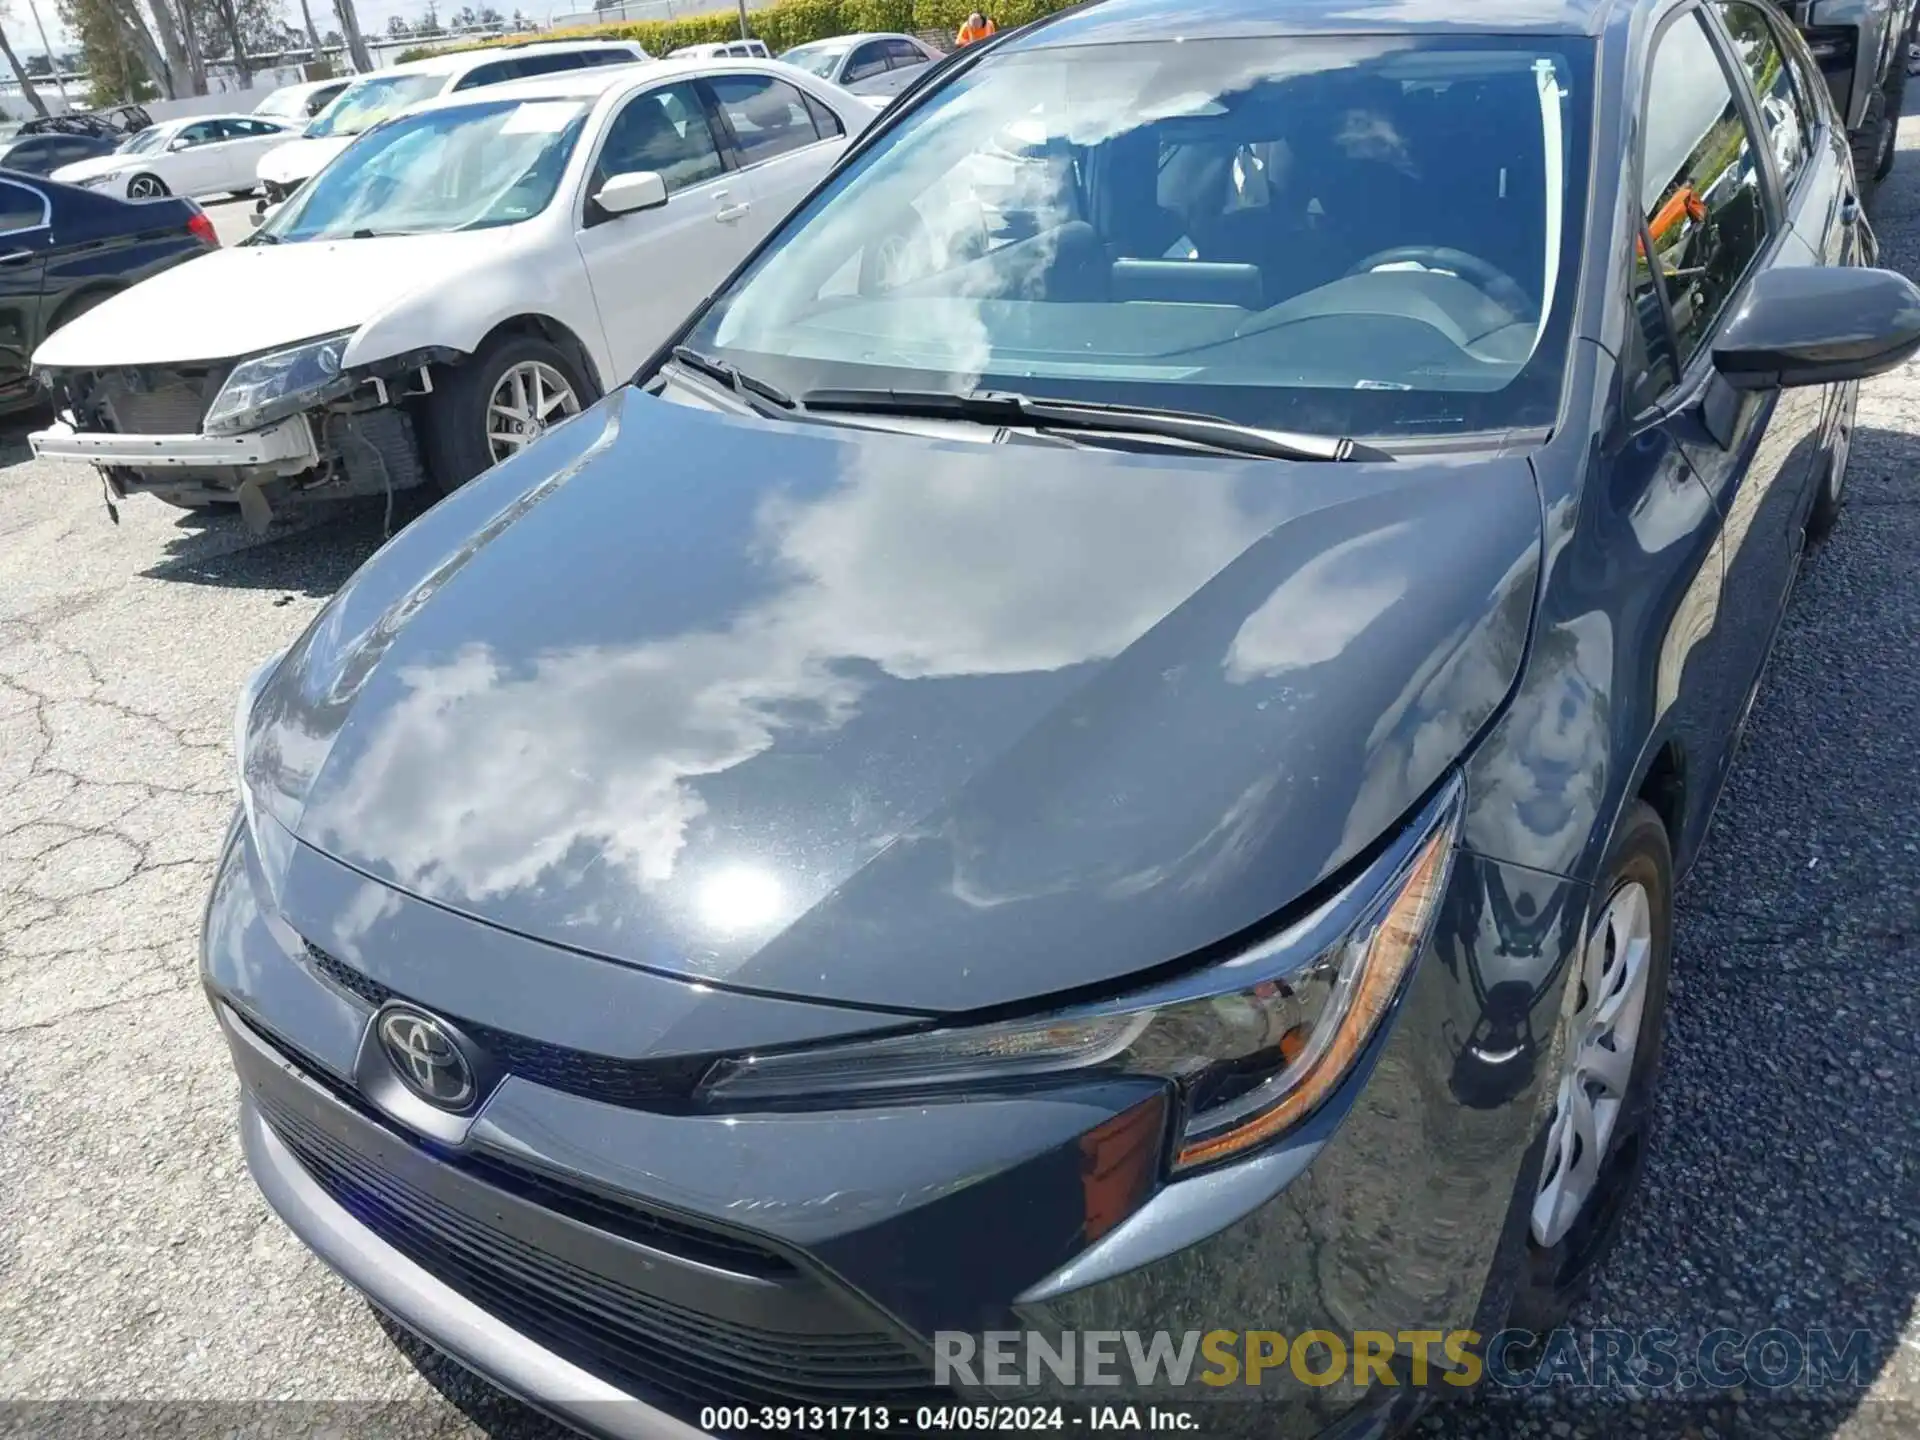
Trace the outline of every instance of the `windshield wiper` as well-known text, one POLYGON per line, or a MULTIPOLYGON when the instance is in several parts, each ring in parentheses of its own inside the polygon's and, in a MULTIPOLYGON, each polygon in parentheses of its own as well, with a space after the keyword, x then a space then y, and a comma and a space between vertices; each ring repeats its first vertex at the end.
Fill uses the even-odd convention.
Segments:
POLYGON ((750 397, 758 396, 785 410, 793 409, 795 402, 787 392, 768 382, 747 374, 731 363, 703 353, 687 346, 682 345, 673 347, 672 358, 688 368, 720 381, 735 393, 750 397))
POLYGON ((948 418, 1058 432, 1094 432, 1162 438, 1230 453, 1300 461, 1390 460, 1391 455, 1347 438, 1280 432, 1245 426, 1215 416, 1152 408, 1034 397, 1015 392, 981 391, 962 393, 873 389, 818 389, 803 393, 799 403, 806 411, 886 414, 938 419, 948 418))

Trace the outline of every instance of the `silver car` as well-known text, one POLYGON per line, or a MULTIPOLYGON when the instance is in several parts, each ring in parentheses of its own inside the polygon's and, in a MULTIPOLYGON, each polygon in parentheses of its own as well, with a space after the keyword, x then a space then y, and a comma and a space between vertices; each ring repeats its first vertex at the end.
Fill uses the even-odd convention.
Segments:
POLYGON ((938 51, 908 34, 852 34, 813 42, 785 51, 779 58, 859 94, 885 96, 896 94, 927 66, 942 57, 938 51))

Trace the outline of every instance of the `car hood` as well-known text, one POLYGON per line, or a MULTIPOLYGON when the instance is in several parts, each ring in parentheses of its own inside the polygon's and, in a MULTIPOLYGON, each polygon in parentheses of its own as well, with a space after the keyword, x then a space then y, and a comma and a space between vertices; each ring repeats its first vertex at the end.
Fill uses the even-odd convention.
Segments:
POLYGON ((335 136, 322 138, 300 138, 273 148, 262 155, 256 166, 256 174, 259 179, 283 185, 295 185, 311 177, 350 145, 357 136, 335 136))
POLYGON ((50 172, 49 178, 61 183, 76 184, 83 180, 131 168, 141 160, 149 157, 129 156, 114 152, 61 166, 50 172))
MULTIPOLYGON (((53 333, 33 355, 35 366, 70 369, 168 364, 227 359, 361 326, 421 289, 458 284, 463 274, 493 258, 508 241, 504 229, 461 233, 241 246, 218 250, 165 271, 115 295, 53 333)), ((385 357, 348 348, 348 365, 385 357)))
POLYGON ((732 418, 623 390, 430 511, 361 569, 287 655, 254 710, 252 757, 289 797, 299 839, 388 886, 521 934, 666 973, 768 993, 931 1013, 970 1010, 1110 983, 1169 963, 1274 917, 1404 818, 1505 700, 1522 662, 1538 567, 1540 503, 1523 457, 1312 465, 968 441, 732 418))

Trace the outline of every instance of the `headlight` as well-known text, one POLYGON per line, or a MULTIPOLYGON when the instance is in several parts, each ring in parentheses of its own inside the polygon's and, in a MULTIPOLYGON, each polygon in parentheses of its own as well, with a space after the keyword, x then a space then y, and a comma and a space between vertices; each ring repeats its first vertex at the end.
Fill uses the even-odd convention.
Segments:
POLYGON ((252 672, 241 691, 233 722, 233 739, 237 779, 244 819, 269 889, 269 897, 277 906, 279 883, 293 851, 292 816, 285 816, 286 797, 261 774, 256 764, 252 736, 254 715, 260 697, 285 657, 285 651, 270 657, 252 672))
POLYGON ((1427 939, 1452 869, 1460 806, 1457 780, 1351 885, 1283 934, 1206 972, 1217 993, 1176 994, 1176 988, 1038 1020, 902 1035, 859 1043, 721 1061, 706 1077, 702 1095, 722 1104, 877 1091, 923 1091, 1072 1071, 1106 1070, 1164 1078, 1180 1093, 1182 1123, 1174 1168, 1198 1166, 1239 1154, 1286 1131, 1317 1109, 1366 1053, 1427 939))
POLYGON ((207 411, 202 427, 209 433, 236 433, 258 428, 350 391, 357 382, 341 374, 343 356, 353 332, 349 331, 246 360, 235 366, 207 411))

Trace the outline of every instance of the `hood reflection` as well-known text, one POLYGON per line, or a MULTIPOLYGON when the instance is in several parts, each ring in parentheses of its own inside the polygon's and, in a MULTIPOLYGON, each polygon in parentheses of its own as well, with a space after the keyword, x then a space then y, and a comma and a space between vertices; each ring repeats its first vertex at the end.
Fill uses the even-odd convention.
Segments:
MULTIPOLYGON (((1118 654, 1230 561, 1277 518, 1273 491, 1238 494, 1238 468, 1196 466, 1165 484, 1163 466, 1088 465, 1018 488, 982 482, 976 457, 880 436, 832 443, 846 478, 817 496, 777 486, 741 528, 754 602, 675 632, 620 643, 562 644, 597 590, 619 589, 638 615, 680 562, 656 536, 620 578, 586 566, 527 599, 521 655, 508 640, 473 640, 443 654, 413 653, 403 639, 374 683, 392 687, 367 724, 351 721, 301 824, 304 837, 323 848, 372 855, 400 886, 462 907, 514 892, 600 881, 579 891, 618 905, 674 879, 691 844, 701 848, 701 867, 673 897, 682 925, 718 940, 766 933, 813 902, 838 879, 838 864, 810 871, 793 856, 754 853, 767 837, 710 824, 706 781, 784 747, 799 757, 824 751, 861 708, 906 681, 1058 673, 1118 654), (896 452, 904 442, 917 451, 906 475, 896 452)), ((868 810, 856 784, 833 828, 855 864, 919 816, 868 810)), ((935 764, 954 780, 991 754, 935 764)), ((619 917, 605 912, 575 917, 596 927, 619 917)))

